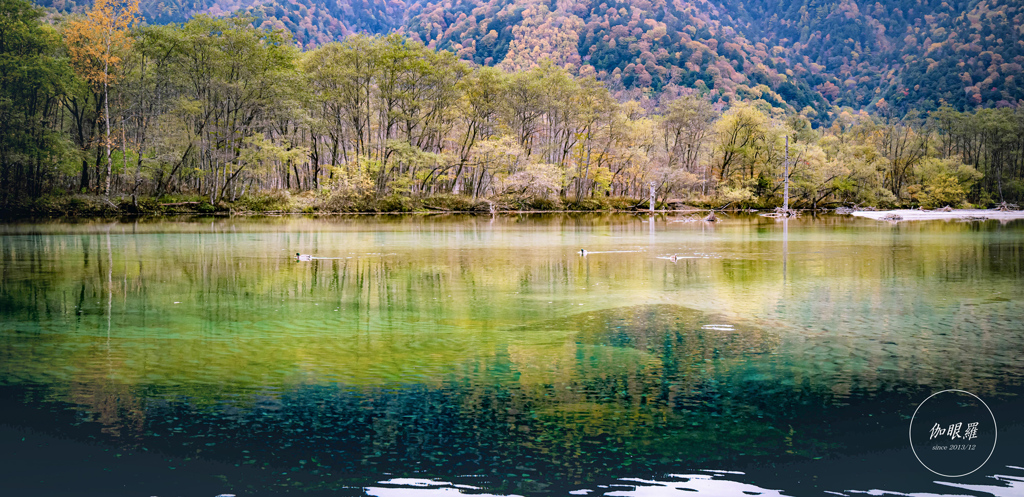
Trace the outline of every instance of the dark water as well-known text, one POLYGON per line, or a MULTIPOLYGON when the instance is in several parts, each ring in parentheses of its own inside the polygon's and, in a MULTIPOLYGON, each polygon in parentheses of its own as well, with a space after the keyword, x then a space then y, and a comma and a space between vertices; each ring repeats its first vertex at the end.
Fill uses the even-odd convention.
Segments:
POLYGON ((682 495, 1024 495, 1024 221, 888 223, 842 217, 803 218, 785 222, 754 216, 732 216, 717 225, 623 215, 547 215, 543 216, 208 219, 168 222, 0 225, 0 485, 15 495, 447 495, 467 494, 682 495), (998 423, 998 443, 984 467, 968 476, 944 479, 921 466, 910 447, 908 431, 915 410, 930 394, 947 389, 967 390, 984 400, 998 423), (318 258, 296 263, 296 251, 318 258))

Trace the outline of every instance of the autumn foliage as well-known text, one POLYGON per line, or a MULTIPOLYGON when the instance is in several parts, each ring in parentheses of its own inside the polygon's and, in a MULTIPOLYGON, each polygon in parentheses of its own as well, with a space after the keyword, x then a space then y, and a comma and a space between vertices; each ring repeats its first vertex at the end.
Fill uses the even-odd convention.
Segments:
MULTIPOLYGON (((487 4, 503 15, 479 29, 489 45, 445 45, 455 21, 440 15, 427 34, 356 35, 300 51, 289 34, 255 18, 198 16, 182 25, 134 27, 136 4, 99 2, 87 18, 70 18, 62 25, 68 59, 52 56, 60 47, 40 51, 32 60, 77 69, 66 85, 31 84, 24 90, 45 89, 43 120, 26 107, 16 122, 38 122, 35 142, 9 134, 2 156, 7 192, 88 191, 118 197, 193 195, 209 205, 266 205, 250 199, 273 191, 278 199, 302 198, 312 210, 410 209, 414 200, 464 197, 468 206, 484 201, 515 208, 639 206, 653 182, 659 203, 773 207, 779 204, 787 169, 792 206, 816 208, 847 204, 882 205, 990 204, 1024 199, 1024 111, 1012 105, 964 113, 952 105, 908 110, 909 97, 883 98, 879 88, 865 105, 846 105, 855 86, 829 79, 821 63, 799 62, 821 77, 798 85, 787 71, 786 48, 751 42, 714 19, 683 24, 670 8, 646 17, 658 4, 600 4, 570 11, 587 23, 561 22, 571 4, 487 4), (658 69, 670 59, 689 67, 688 72, 658 69), (749 65, 720 55, 759 54, 749 65), (608 35, 575 37, 590 24, 608 35), (798 106, 811 87, 825 94, 798 106), (509 53, 499 50, 507 27, 509 53)), ((857 19, 851 2, 828 18, 857 19)), ((682 9, 687 20, 702 19, 700 10, 682 9)), ((961 79, 974 85, 978 78, 968 73, 961 79)))
POLYGON ((65 40, 70 56, 72 66, 81 77, 90 82, 97 93, 102 92, 103 99, 106 164, 104 194, 109 195, 112 171, 111 152, 112 147, 109 102, 110 85, 116 81, 122 59, 131 47, 133 39, 130 35, 129 29, 139 20, 139 0, 96 0, 85 19, 76 19, 68 22, 65 29, 65 40))
POLYGON ((139 0, 96 0, 92 8, 84 18, 71 19, 64 25, 64 36, 72 65, 78 74, 98 88, 116 81, 118 74, 116 70, 131 47, 134 39, 130 35, 129 28, 139 20, 139 0))

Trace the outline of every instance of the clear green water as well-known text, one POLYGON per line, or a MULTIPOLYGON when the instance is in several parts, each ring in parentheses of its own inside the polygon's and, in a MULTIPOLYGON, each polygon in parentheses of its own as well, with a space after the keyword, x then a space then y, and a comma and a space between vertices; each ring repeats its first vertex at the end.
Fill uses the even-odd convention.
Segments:
POLYGON ((26 224, 0 225, 0 400, 0 453, 15 454, 0 470, 11 488, 42 493, 151 495, 404 494, 412 491, 517 493, 646 495, 644 491, 738 495, 751 489, 803 496, 858 490, 964 493, 963 487, 942 486, 912 457, 906 434, 913 409, 933 391, 959 387, 987 400, 1000 424, 1000 444, 980 473, 951 482, 1021 492, 1024 407, 1024 221, 886 223, 833 216, 782 221, 736 214, 716 224, 608 214, 586 215, 295 218, 26 224), (317 258, 297 263, 296 251, 317 258), (73 482, 63 488, 54 475, 73 482))

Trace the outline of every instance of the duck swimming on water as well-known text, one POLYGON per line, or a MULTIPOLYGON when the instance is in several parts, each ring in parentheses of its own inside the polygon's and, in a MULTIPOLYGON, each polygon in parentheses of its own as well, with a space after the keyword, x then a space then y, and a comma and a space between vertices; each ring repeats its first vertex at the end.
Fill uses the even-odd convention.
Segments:
POLYGON ((588 251, 584 249, 581 249, 580 251, 580 255, 584 257, 586 257, 588 253, 588 251))
POLYGON ((299 261, 310 261, 314 258, 311 255, 305 254, 296 253, 296 260, 299 261))

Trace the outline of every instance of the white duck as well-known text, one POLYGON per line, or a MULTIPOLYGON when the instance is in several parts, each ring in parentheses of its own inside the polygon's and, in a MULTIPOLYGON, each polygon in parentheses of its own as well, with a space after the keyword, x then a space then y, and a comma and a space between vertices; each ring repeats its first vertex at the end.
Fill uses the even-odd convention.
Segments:
POLYGON ((306 254, 296 253, 296 260, 299 261, 309 261, 313 260, 313 256, 306 254))

